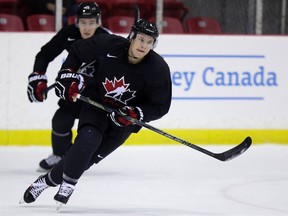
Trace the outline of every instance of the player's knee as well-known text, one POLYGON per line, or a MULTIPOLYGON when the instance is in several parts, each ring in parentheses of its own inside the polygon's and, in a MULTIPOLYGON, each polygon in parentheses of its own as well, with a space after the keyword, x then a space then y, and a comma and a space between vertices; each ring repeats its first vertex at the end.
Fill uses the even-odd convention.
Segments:
POLYGON ((90 126, 83 126, 78 132, 77 139, 76 137, 75 143, 78 142, 82 146, 86 146, 87 149, 89 149, 94 152, 95 151, 96 151, 100 144, 102 140, 102 134, 97 128, 90 126))
POLYGON ((67 114, 63 114, 63 112, 58 111, 57 110, 52 119, 52 129, 57 132, 59 133, 63 133, 71 131, 74 125, 75 119, 72 115, 65 113, 67 114))

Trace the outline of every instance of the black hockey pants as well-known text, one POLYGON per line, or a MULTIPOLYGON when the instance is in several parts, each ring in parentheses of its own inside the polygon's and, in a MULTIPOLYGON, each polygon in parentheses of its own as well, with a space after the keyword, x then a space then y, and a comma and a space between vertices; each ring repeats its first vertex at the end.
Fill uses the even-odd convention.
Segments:
POLYGON ((93 164, 99 162, 115 150, 124 143, 126 139, 130 136, 131 132, 125 132, 117 130, 108 130, 104 135, 96 128, 92 126, 87 125, 82 127, 78 132, 77 139, 76 137, 75 142, 69 150, 67 154, 52 170, 50 175, 54 183, 60 184, 62 182, 62 178, 63 172, 70 178, 75 179, 79 179, 85 170, 89 169, 93 164))
POLYGON ((79 114, 81 109, 82 103, 83 102, 79 101, 75 103, 68 102, 61 99, 60 99, 58 103, 59 107, 56 111, 52 119, 52 132, 51 136, 53 153, 54 155, 63 156, 64 156, 66 152, 72 144, 72 129, 74 125, 75 121, 75 120, 79 118, 79 114))

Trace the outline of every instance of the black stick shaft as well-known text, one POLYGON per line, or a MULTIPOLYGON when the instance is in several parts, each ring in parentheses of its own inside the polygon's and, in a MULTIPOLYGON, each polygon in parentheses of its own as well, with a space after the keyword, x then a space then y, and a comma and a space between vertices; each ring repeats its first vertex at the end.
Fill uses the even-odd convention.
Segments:
POLYGON ((134 7, 134 25, 140 18, 140 10, 137 4, 135 4, 134 7))
POLYGON ((252 142, 251 138, 247 137, 244 141, 235 147, 229 150, 222 153, 214 153, 196 145, 181 139, 172 135, 152 126, 129 116, 124 116, 117 110, 111 108, 107 106, 90 99, 79 94, 75 94, 75 100, 79 99, 80 100, 97 107, 109 113, 115 112, 119 115, 135 124, 139 125, 166 137, 180 143, 196 150, 212 157, 222 161, 227 161, 232 159, 240 155, 246 151, 250 146, 252 142))

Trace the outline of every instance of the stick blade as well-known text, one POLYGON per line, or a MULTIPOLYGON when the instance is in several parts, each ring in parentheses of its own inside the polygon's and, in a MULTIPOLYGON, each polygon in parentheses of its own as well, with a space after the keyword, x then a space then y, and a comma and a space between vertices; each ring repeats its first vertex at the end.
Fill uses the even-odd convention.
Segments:
POLYGON ((252 144, 252 140, 250 136, 246 137, 244 141, 235 147, 229 150, 222 153, 216 154, 215 153, 215 158, 222 161, 228 161, 233 159, 239 156, 245 152, 251 145, 252 144))

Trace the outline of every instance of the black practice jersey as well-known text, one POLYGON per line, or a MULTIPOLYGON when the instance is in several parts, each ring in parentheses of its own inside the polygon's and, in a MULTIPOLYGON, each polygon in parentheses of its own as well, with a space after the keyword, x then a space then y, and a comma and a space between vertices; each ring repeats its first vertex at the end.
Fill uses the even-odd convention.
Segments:
POLYGON ((131 106, 137 106, 141 108, 144 114, 144 121, 146 122, 158 119, 167 113, 170 107, 171 99, 171 83, 170 70, 167 64, 161 56, 152 50, 151 50, 139 64, 130 64, 128 61, 128 48, 130 43, 128 39, 116 35, 98 34, 93 37, 75 42, 71 47, 67 59, 62 65, 62 69, 70 69, 77 71, 83 62, 88 63, 97 60, 97 63, 93 65, 95 67, 93 84, 89 91, 92 92, 89 96, 99 102, 114 108, 122 107, 126 105, 131 106))
MULTIPOLYGON (((48 66, 51 61, 52 61, 65 50, 68 52, 71 45, 76 41, 82 38, 78 27, 75 26, 75 24, 70 24, 72 25, 65 26, 47 43, 43 46, 36 56, 33 69, 34 72, 46 72, 48 66)), ((110 33, 110 31, 102 27, 98 27, 95 32, 94 34, 103 33, 110 33)))

